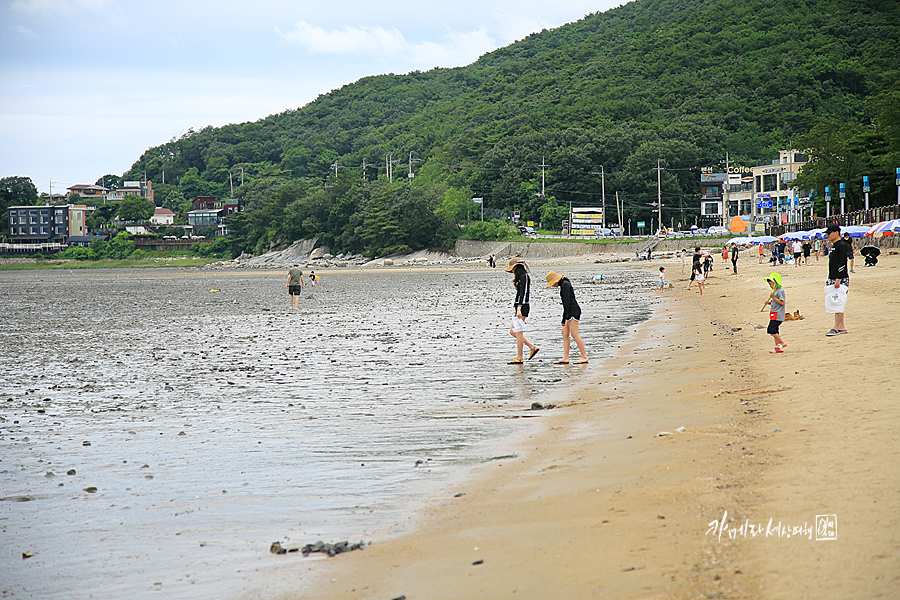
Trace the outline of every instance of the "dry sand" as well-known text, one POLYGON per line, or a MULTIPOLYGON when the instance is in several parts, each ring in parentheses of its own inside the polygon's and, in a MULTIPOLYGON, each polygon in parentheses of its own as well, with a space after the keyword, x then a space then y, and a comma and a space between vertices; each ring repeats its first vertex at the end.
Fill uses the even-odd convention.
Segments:
POLYGON ((798 310, 806 319, 784 323, 781 333, 788 346, 783 355, 768 354, 773 344, 763 328, 769 315, 759 311, 770 290, 762 277, 773 269, 744 252, 736 277, 718 260, 703 297, 686 288, 678 259, 636 267, 655 269, 663 263, 676 287, 659 294, 665 298, 651 320, 641 325, 613 360, 589 364, 596 377, 550 414, 547 430, 514 449, 517 457, 478 468, 464 486, 430 502, 418 531, 324 561, 287 556, 278 568, 319 575, 319 583, 292 598, 358 599, 639 598, 900 598, 900 357, 900 256, 883 256, 877 268, 855 267, 847 313, 848 335, 824 337, 834 321, 822 309, 826 262, 777 268, 784 277, 788 312, 798 310), (836 515, 835 540, 817 540, 816 515, 836 515), (757 535, 735 529, 748 523, 763 528, 757 535), (773 534, 779 524, 790 527, 791 537, 773 534), (726 514, 728 529, 720 536, 716 525, 726 514))

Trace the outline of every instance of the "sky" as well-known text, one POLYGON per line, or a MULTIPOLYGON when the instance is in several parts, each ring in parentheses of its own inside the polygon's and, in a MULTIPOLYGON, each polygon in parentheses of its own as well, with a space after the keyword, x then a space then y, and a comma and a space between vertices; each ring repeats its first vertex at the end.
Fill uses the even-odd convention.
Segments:
POLYGON ((622 4, 622 0, 461 0, 437 2, 334 0, 330 2, 299 0, 143 0, 0 0, 0 177, 30 176, 40 192, 59 192, 76 183, 92 184, 106 174, 121 175, 148 149, 192 129, 251 121, 303 106, 323 94, 370 75, 466 65, 482 55, 544 29, 551 29, 622 4))

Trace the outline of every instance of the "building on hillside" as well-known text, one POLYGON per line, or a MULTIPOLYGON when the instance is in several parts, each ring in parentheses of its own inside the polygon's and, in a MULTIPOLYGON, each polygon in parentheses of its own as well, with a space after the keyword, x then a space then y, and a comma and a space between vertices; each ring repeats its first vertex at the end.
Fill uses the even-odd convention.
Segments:
POLYGON ((216 210, 224 208, 225 200, 218 200, 214 197, 204 196, 197 196, 192 202, 192 211, 207 210, 216 210))
POLYGON ((150 223, 157 225, 173 225, 174 221, 175 213, 169 209, 156 207, 154 215, 150 219, 150 223))
POLYGON ((771 161, 765 161, 753 167, 748 167, 737 164, 729 164, 727 170, 719 166, 705 167, 701 170, 700 183, 701 194, 698 226, 706 228, 716 225, 730 227, 733 217, 740 217, 753 228, 756 223, 762 224, 754 229, 761 232, 766 224, 781 224, 801 220, 801 211, 808 210, 810 202, 791 185, 807 160, 805 156, 792 150, 779 151, 779 158, 771 161))
POLYGON ((8 236, 11 242, 21 244, 66 243, 69 237, 85 235, 87 231, 85 223, 89 208, 83 205, 45 205, 43 206, 13 206, 8 208, 8 236))
POLYGON ((67 188, 68 192, 66 199, 68 201, 76 194, 82 199, 98 199, 102 200, 106 199, 109 190, 104 187, 96 185, 81 184, 77 184, 67 188))
POLYGON ((150 201, 155 203, 154 194, 152 187, 152 182, 148 181, 124 181, 122 186, 109 192, 107 196, 108 200, 115 202, 121 202, 126 195, 133 195, 142 197, 150 201))
POLYGON ((811 212, 812 204, 807 193, 796 188, 793 184, 796 177, 808 162, 808 158, 795 150, 781 150, 777 159, 763 162, 752 168, 752 173, 754 180, 754 197, 755 221, 775 225, 798 222, 811 212))

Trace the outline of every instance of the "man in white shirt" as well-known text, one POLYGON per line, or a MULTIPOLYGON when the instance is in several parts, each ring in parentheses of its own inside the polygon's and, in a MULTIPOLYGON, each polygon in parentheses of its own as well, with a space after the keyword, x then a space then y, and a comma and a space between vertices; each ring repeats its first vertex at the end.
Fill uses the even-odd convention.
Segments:
POLYGON ((792 245, 792 249, 795 265, 796 266, 800 266, 801 262, 802 248, 802 243, 798 240, 794 240, 792 245))

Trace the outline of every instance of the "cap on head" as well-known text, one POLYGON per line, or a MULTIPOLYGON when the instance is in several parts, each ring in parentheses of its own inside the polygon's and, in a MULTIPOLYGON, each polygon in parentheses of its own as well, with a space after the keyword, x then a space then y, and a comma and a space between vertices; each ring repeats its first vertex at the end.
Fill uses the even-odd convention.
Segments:
POLYGON ((840 226, 839 226, 835 224, 829 224, 825 230, 825 235, 835 232, 840 233, 840 226))
POLYGON ((782 287, 782 279, 780 274, 774 272, 769 274, 769 275, 765 277, 765 281, 770 281, 774 282, 777 288, 782 287))

